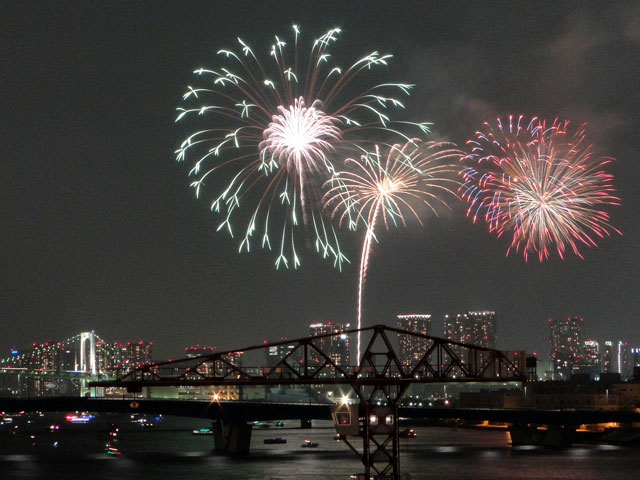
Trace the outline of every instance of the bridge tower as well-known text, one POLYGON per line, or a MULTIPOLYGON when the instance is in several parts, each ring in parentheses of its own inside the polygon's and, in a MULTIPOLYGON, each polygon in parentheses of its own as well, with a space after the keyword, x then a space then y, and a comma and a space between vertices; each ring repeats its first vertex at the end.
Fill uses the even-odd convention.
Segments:
MULTIPOLYGON (((359 404, 357 409, 347 407, 347 411, 353 412, 353 421, 359 428, 346 428, 340 426, 340 416, 336 416, 336 412, 344 411, 344 407, 337 407, 332 414, 337 432, 348 447, 359 456, 365 471, 358 478, 366 479, 375 478, 401 479, 400 465, 398 404, 408 387, 408 383, 400 384, 396 380, 403 375, 403 367, 383 326, 374 326, 372 330, 372 335, 356 369, 356 374, 352 379, 351 386, 358 398, 359 404), (361 436, 362 448, 358 449, 349 439, 349 435, 361 436)), ((346 418, 343 414, 342 419, 346 418)))
POLYGON ((80 360, 79 369, 80 371, 89 372, 93 375, 97 375, 96 348, 96 336, 94 331, 89 332, 83 332, 79 334, 80 350, 80 360), (89 351, 87 356, 87 342, 89 351))

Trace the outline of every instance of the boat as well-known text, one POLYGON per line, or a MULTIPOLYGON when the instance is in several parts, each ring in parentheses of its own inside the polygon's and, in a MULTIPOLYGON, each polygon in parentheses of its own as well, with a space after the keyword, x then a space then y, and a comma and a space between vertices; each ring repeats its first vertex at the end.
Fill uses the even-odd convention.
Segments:
POLYGON ((278 438, 270 438, 264 439, 264 444, 286 444, 287 442, 287 440, 281 437, 276 437, 278 438))
POLYGON ((416 432, 412 429, 406 429, 399 432, 400 436, 401 437, 405 437, 410 438, 415 437, 417 436, 416 432))
POLYGON ((319 444, 317 442, 313 442, 309 440, 304 440, 304 443, 300 446, 303 448, 313 448, 318 447, 319 444))
POLYGON ((213 435, 213 431, 209 428, 201 428, 199 429, 194 429, 192 432, 193 435, 213 435))

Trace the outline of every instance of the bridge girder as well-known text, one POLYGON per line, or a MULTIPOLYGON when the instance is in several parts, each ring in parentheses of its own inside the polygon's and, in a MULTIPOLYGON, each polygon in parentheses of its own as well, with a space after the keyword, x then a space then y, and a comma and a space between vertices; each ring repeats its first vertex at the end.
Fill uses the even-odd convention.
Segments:
POLYGON ((519 365, 508 358, 502 351, 455 342, 440 338, 380 325, 371 327, 259 345, 196 357, 143 365, 114 380, 91 382, 90 386, 119 387, 136 387, 227 385, 349 385, 358 391, 361 386, 394 385, 403 388, 414 383, 470 382, 526 382, 525 365, 519 365), (370 338, 357 365, 347 366, 339 364, 321 344, 329 343, 337 336, 361 333, 370 338), (245 366, 234 364, 232 358, 236 352, 259 352, 283 346, 289 347, 272 366, 245 366), (392 340, 391 334, 423 342, 426 348, 423 355, 412 364, 402 364, 392 340))

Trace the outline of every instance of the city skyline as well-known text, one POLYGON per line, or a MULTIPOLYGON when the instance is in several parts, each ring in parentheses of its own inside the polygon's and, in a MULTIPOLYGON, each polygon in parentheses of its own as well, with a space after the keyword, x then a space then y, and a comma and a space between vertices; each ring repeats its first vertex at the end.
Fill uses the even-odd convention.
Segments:
MULTIPOLYGON (((588 335, 588 326, 581 317, 546 319, 545 325, 548 329, 548 340, 529 352, 518 348, 503 349, 504 353, 511 354, 521 352, 537 358, 540 377, 549 380, 566 380, 573 374, 587 374, 596 379, 602 373, 617 371, 630 378, 637 360, 640 346, 632 344, 626 339, 608 335, 598 339, 588 335)), ((257 367, 263 361, 268 366, 291 350, 293 343, 298 339, 284 336, 265 339, 257 344, 229 345, 218 345, 196 344, 184 346, 171 345, 173 354, 167 356, 161 344, 159 350, 163 354, 151 356, 151 349, 155 342, 150 340, 106 341, 93 331, 80 333, 65 339, 58 338, 11 347, 8 352, 0 352, 0 368, 15 368, 40 362, 42 358, 48 359, 39 368, 49 369, 47 362, 61 361, 88 365, 87 361, 81 359, 83 346, 68 347, 79 339, 79 345, 84 343, 83 339, 96 338, 95 348, 111 352, 130 352, 124 355, 133 356, 139 348, 148 348, 148 361, 159 362, 227 352, 242 354, 244 349, 262 345, 270 345, 265 358, 259 361, 257 367), (58 360, 54 360, 58 354, 65 354, 58 360), (34 352, 39 352, 34 358, 34 352)), ((494 349, 499 337, 496 311, 469 311, 456 314, 446 314, 436 321, 428 313, 397 314, 395 327, 401 330, 443 339, 453 342, 494 349)), ((333 338, 329 343, 322 339, 317 346, 330 353, 337 365, 355 365, 355 333, 350 333, 333 338)), ((426 347, 422 344, 407 343, 407 337, 399 336, 397 345, 401 363, 407 365, 423 356, 426 347)), ((326 334, 355 331, 350 325, 328 322, 310 324, 308 333, 303 338, 326 334)), ((118 361, 118 368, 128 368, 129 362, 118 361)), ((461 348, 454 344, 451 349, 458 354, 461 348)))
POLYGON ((608 166, 622 206, 609 209, 612 224, 624 234, 598 240, 598 248, 580 248, 584 258, 552 256, 546 263, 506 253, 510 239, 492 236, 485 226, 466 217, 464 202, 455 202, 437 218, 428 215, 404 228, 377 232, 365 293, 363 326, 395 324, 398 313, 425 312, 439 320, 444 314, 488 309, 498 314, 498 348, 536 350, 547 342, 546 318, 584 317, 589 337, 640 345, 637 269, 640 265, 640 204, 634 195, 640 180, 636 164, 640 99, 636 86, 640 70, 640 10, 636 3, 545 2, 536 10, 525 2, 514 2, 507 7, 452 2, 447 4, 406 1, 394 7, 367 2, 275 3, 264 13, 254 1, 189 3, 88 5, 72 2, 9 5, 2 20, 2 63, 7 74, 2 91, 4 136, 0 221, 4 227, 0 248, 3 271, 0 299, 0 317, 7 332, 0 341, 0 350, 93 329, 108 338, 153 338, 165 357, 197 342, 237 348, 270 338, 306 336, 309 323, 356 323, 358 257, 364 231, 340 231, 350 260, 340 273, 313 251, 313 245, 300 245, 301 269, 276 270, 267 251, 237 254, 238 240, 216 231, 221 220, 189 187, 188 166, 175 161, 174 152, 184 138, 183 127, 175 124, 176 110, 196 68, 217 65, 217 50, 235 46, 239 35, 255 47, 297 24, 308 38, 316 38, 334 26, 343 29, 335 55, 339 64, 374 50, 394 55, 379 79, 415 84, 402 115, 405 121, 434 122, 425 140, 454 142, 461 150, 483 123, 512 113, 566 119, 576 128, 584 123, 597 155, 616 159, 608 166))

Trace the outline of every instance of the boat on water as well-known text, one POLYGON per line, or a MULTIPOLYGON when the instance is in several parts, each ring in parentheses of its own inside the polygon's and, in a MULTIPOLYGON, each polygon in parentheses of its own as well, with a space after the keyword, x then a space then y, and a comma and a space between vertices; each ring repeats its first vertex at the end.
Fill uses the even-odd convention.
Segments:
POLYGON ((192 434, 195 435, 213 435, 213 431, 209 428, 199 428, 201 429, 196 429, 192 430, 192 434))
POLYGON ((264 443, 267 444, 286 444, 287 442, 287 440, 281 437, 276 437, 278 438, 270 438, 264 439, 264 443))
POLYGON ((304 440, 304 443, 300 446, 303 448, 313 448, 318 447, 319 444, 317 442, 313 442, 309 440, 304 440))

